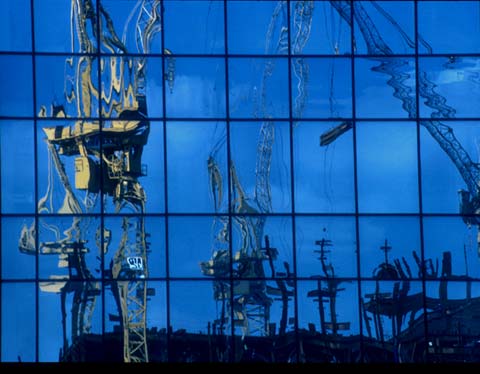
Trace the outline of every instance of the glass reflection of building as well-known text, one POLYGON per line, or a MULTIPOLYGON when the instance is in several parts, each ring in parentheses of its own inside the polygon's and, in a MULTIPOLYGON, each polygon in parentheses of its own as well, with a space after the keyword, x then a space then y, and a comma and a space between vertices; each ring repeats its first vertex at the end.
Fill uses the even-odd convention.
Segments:
POLYGON ((479 362, 480 313, 478 209, 479 40, 472 37, 479 28, 479 1, 401 1, 71 0, 6 0, 0 18, 4 37, 0 42, 0 68, 1 361, 248 362, 479 362))

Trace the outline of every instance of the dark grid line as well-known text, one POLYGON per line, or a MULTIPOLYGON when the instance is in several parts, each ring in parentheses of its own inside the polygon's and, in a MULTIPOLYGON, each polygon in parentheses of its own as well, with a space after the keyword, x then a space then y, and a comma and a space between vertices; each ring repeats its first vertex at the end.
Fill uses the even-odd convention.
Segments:
MULTIPOLYGON (((455 118, 439 117, 434 119, 430 117, 417 117, 413 118, 401 117, 392 117, 388 118, 384 117, 357 117, 355 121, 361 123, 372 122, 376 123, 385 122, 389 123, 393 122, 397 123, 422 121, 429 122, 434 121, 450 123, 458 123, 458 126, 462 126, 461 122, 476 122, 480 121, 480 117, 472 116, 470 117, 453 117, 455 118)), ((65 117, 67 118, 55 117, 25 116, 12 116, 0 115, 0 120, 36 120, 40 123, 57 122, 61 122, 90 121, 100 122, 100 117, 65 117)), ((173 117, 169 118, 163 117, 146 117, 151 122, 161 122, 165 121, 170 122, 226 122, 226 117, 173 117)), ((256 123, 265 121, 286 122, 290 121, 290 117, 269 117, 265 118, 255 117, 230 117, 230 122, 247 122, 256 123)), ((340 122, 351 120, 351 117, 337 117, 333 118, 319 117, 311 117, 307 118, 303 117, 292 117, 291 120, 295 122, 319 122, 323 123, 340 122)), ((103 117, 103 122, 118 121, 123 121, 112 117, 103 117)), ((126 55, 124 57, 131 57, 126 55)))
MULTIPOLYGON (((313 276, 299 276, 295 277, 233 277, 233 281, 265 281, 286 280, 296 280, 304 282, 315 282, 318 280, 327 280, 332 278, 313 276)), ((167 280, 178 281, 197 281, 213 283, 213 279, 195 275, 197 276, 172 276, 146 277, 145 281, 166 282, 167 280)), ((441 280, 446 280, 450 283, 455 284, 465 284, 467 281, 480 286, 480 277, 459 278, 454 275, 449 277, 426 279, 426 283, 440 283, 441 280)), ((2 283, 32 283, 36 280, 32 278, 6 278, 2 279, 2 283)), ((358 280, 358 276, 336 276, 335 279, 344 282, 353 282, 358 280)), ((56 282, 60 283, 64 281, 60 280, 54 281, 47 277, 39 277, 38 282, 56 282)), ((361 277, 361 281, 372 282, 378 281, 378 279, 374 277, 361 277)), ((408 279, 413 282, 423 282, 424 277, 413 277, 408 279)), ((230 281, 230 276, 214 278, 217 280, 230 281)), ((398 280, 382 280, 382 282, 388 283, 392 283, 398 280)), ((92 278, 96 281, 101 281, 102 277, 92 278)), ((118 280, 128 280, 129 278, 118 277, 118 280)), ((80 282, 86 278, 80 278, 76 281, 80 282)))
MULTIPOLYGON (((414 24, 415 58, 415 97, 416 101, 415 114, 417 118, 416 125, 417 147, 417 170, 418 188, 419 210, 420 217, 419 221, 420 239, 420 251, 422 264, 425 264, 425 254, 424 221, 422 177, 421 148, 421 127, 419 118, 420 114, 419 80, 420 69, 419 71, 418 36, 418 1, 414 1, 414 24)), ((424 330, 424 342, 428 342, 428 331, 426 279, 426 272, 422 271, 422 294, 424 330)), ((429 360, 429 353, 427 348, 425 359, 426 358, 427 363, 429 360)))
MULTIPOLYGON (((476 122, 480 121, 480 117, 459 117, 451 118, 441 117, 434 119, 428 117, 408 118, 404 117, 392 118, 375 118, 359 117, 356 121, 360 123, 373 122, 373 123, 386 122, 388 123, 393 122, 398 123, 422 121, 429 122, 434 121, 450 123, 457 123, 462 126, 461 122, 476 122)), ((99 121, 99 117, 69 117, 65 118, 55 117, 42 117, 36 116, 32 117, 24 116, 0 116, 0 120, 31 120, 36 119, 39 123, 52 122, 60 122, 91 121, 99 121)), ((148 117, 147 119, 152 122, 161 122, 165 121, 172 122, 180 122, 184 123, 191 122, 225 122, 225 117, 205 117, 201 118, 179 117, 166 118, 162 117, 148 117)), ((230 121, 239 123, 246 122, 256 123, 266 121, 287 122, 291 119, 287 117, 270 117, 266 118, 254 117, 249 118, 243 117, 232 118, 231 116, 230 121)), ((302 117, 298 118, 292 117, 293 122, 318 122, 323 123, 340 122, 352 119, 350 117, 322 118, 320 117, 316 118, 312 117, 308 118, 302 117)), ((115 121, 122 122, 115 118, 104 119, 104 122, 115 121)))
POLYGON ((227 211, 229 215, 228 223, 229 243, 229 273, 230 301, 230 307, 228 311, 230 317, 231 325, 230 332, 231 336, 229 345, 227 337, 227 347, 230 347, 228 361, 231 362, 236 362, 236 344, 234 318, 234 280, 233 273, 234 269, 233 260, 233 216, 231 167, 232 167, 231 150, 231 133, 230 104, 229 81, 228 34, 228 0, 224 0, 223 3, 224 32, 225 68, 225 104, 226 126, 227 165, 227 202, 228 206, 227 211))
POLYGON ((359 329, 360 349, 360 362, 363 362, 364 358, 364 350, 363 319, 362 287, 361 264, 361 247, 359 225, 359 204, 358 181, 358 163, 357 132, 356 103, 355 65, 355 58, 356 60, 354 45, 355 36, 354 1, 350 0, 350 27, 351 49, 351 54, 354 56, 351 60, 351 83, 352 101, 353 147, 354 192, 355 208, 355 230, 356 252, 357 288, 358 298, 357 302, 358 308, 359 329))
MULTIPOLYGON (((272 58, 279 59, 284 59, 288 58, 288 54, 256 54, 250 53, 238 54, 207 53, 203 54, 197 53, 173 53, 169 54, 161 53, 137 53, 133 52, 123 53, 110 53, 101 51, 97 52, 87 53, 75 52, 71 53, 67 51, 62 52, 46 51, 38 51, 34 52, 37 56, 54 57, 84 57, 86 56, 97 57, 99 53, 100 57, 120 57, 128 55, 133 57, 150 58, 174 57, 175 58, 201 58, 201 59, 230 57, 231 58, 249 58, 268 59, 272 58)), ((356 54, 352 56, 352 54, 317 54, 313 53, 305 54, 291 54, 291 58, 332 58, 336 59, 355 58, 373 59, 380 58, 414 58, 417 56, 422 59, 446 58, 453 57, 467 57, 480 58, 480 52, 464 53, 450 52, 437 53, 420 53, 416 54, 400 53, 393 53, 387 56, 383 54, 356 54)), ((32 52, 26 51, 0 51, 0 56, 5 55, 27 56, 32 54, 32 52)), ((469 0, 473 2, 478 0, 469 0)))
MULTIPOLYGON (((480 215, 476 214, 440 213, 425 213, 421 214, 417 213, 367 213, 335 212, 333 213, 294 213, 298 217, 354 217, 358 215, 360 217, 390 217, 394 218, 398 217, 425 218, 456 218, 460 219, 467 218, 479 218, 480 215)), ((183 213, 152 213, 147 213, 143 215, 136 213, 125 212, 120 214, 123 217, 134 217, 145 216, 146 218, 171 217, 226 217, 230 216, 235 217, 291 217, 293 213, 234 213, 230 214, 224 213, 203 213, 199 212, 183 213)), ((50 218, 55 217, 62 218, 71 217, 94 218, 99 217, 100 213, 78 214, 71 214, 54 213, 50 214, 39 214, 37 218, 50 218)), ((31 213, 5 213, 1 216, 8 218, 35 218, 35 214, 31 213)), ((104 217, 117 217, 120 215, 113 213, 104 213, 104 217)))
MULTIPOLYGON (((3 267, 3 230, 4 226, 3 205, 3 170, 2 165, 3 161, 2 150, 3 152, 1 139, 3 135, 3 124, 0 124, 0 281, 4 280, 3 267)), ((0 282, 0 332, 3 328, 3 310, 4 306, 3 299, 3 289, 4 283, 0 282)), ((4 334, 0 333, 0 362, 4 361, 3 360, 3 347, 2 343, 3 335, 4 334)))
MULTIPOLYGON (((2 246, 3 234, 4 221, 3 210, 3 187, 3 170, 2 165, 3 161, 2 150, 3 152, 1 139, 3 134, 3 124, 0 124, 0 281, 3 281, 3 244, 2 246)), ((3 288, 3 284, 4 283, 0 282, 0 331, 3 327, 3 309, 4 307, 2 295, 3 288)), ((3 349, 2 340, 3 334, 0 333, 0 362, 4 361, 3 360, 3 349)))
POLYGON ((296 217, 293 213, 295 210, 295 185, 294 172, 295 168, 294 151, 294 134, 293 107, 292 94, 293 96, 292 85, 292 51, 291 47, 292 43, 292 35, 291 6, 291 2, 287 2, 287 17, 288 39, 288 67, 289 117, 289 133, 290 183, 290 189, 291 209, 292 213, 291 216, 292 244, 293 267, 294 275, 293 280, 294 318, 294 324, 296 356, 296 362, 300 363, 304 361, 300 354, 300 347, 298 329, 299 331, 299 321, 298 316, 299 312, 298 291, 297 263, 296 234, 296 217))
MULTIPOLYGON (((359 218, 371 216, 390 216, 394 217, 405 216, 420 217, 421 257, 425 260, 423 219, 427 217, 454 217, 463 218, 460 214, 448 213, 427 213, 423 212, 422 187, 420 128, 418 85, 419 58, 430 57, 462 56, 475 57, 479 54, 438 54, 426 55, 418 53, 418 1, 414 1, 415 7, 415 54, 393 55, 388 57, 410 57, 415 58, 416 84, 416 119, 402 118, 395 119, 391 118, 357 118, 355 111, 355 62, 357 58, 368 58, 377 56, 369 55, 355 54, 351 43, 352 54, 339 56, 333 55, 293 55, 288 44, 289 51, 287 55, 242 55, 228 54, 227 43, 227 6, 228 0, 224 0, 224 30, 226 53, 206 56, 193 54, 176 54, 168 56, 177 58, 199 57, 206 58, 219 57, 225 59, 226 91, 226 118, 215 119, 209 118, 177 118, 167 119, 166 114, 165 84, 162 84, 162 103, 164 116, 156 120, 163 123, 165 207, 165 213, 145 213, 145 217, 165 217, 166 270, 166 276, 157 278, 153 277, 147 279, 166 281, 167 313, 167 326, 170 333, 170 315, 169 280, 178 280, 212 281, 210 279, 190 277, 181 278, 177 277, 170 277, 169 267, 168 224, 168 217, 181 216, 228 216, 230 237, 232 239, 232 218, 236 216, 249 216, 244 214, 236 214, 231 211, 231 179, 228 177, 228 210, 225 214, 211 213, 177 213, 168 211, 167 132, 166 121, 227 121, 227 150, 228 176, 230 172, 230 123, 235 121, 242 122, 260 122, 268 119, 248 118, 231 118, 229 114, 229 92, 228 63, 230 58, 246 58, 250 57, 267 58, 283 58, 288 60, 289 88, 289 118, 274 119, 274 121, 290 121, 290 149, 292 213, 283 213, 263 214, 267 216, 292 217, 292 243, 295 274, 294 281, 312 279, 298 276, 296 270, 296 245, 295 234, 296 230, 295 221, 296 217, 309 216, 355 216, 356 224, 357 252, 357 276, 351 278, 347 277, 338 279, 354 280, 358 282, 358 297, 361 298, 361 282, 375 279, 361 276, 359 218), (296 58, 305 57, 351 58, 352 88, 353 137, 354 159, 355 212, 330 214, 331 213, 302 213, 296 212, 294 202, 294 141, 292 124, 296 121, 302 121, 335 122, 344 119, 336 118, 306 118, 294 119, 292 115, 292 94, 291 65, 292 55, 296 58), (417 148, 419 213, 360 213, 358 207, 357 143, 356 138, 356 130, 358 122, 399 122, 403 121, 416 122, 417 136, 417 148)), ((47 119, 36 116, 36 56, 65 56, 61 53, 36 52, 34 36, 34 11, 33 6, 34 0, 30 0, 31 8, 31 18, 32 52, 0 52, 0 55, 26 55, 32 57, 33 83, 33 117, 17 117, 1 116, 0 119, 34 119, 35 179, 35 202, 38 202, 38 166, 37 121, 65 121, 65 119, 47 119)), ((39 258, 38 253, 35 257, 36 310, 35 317, 36 322, 35 351, 36 361, 39 361, 39 284, 43 279, 39 277, 39 258)), ((37 205, 34 214, 1 213, 2 217, 34 217, 37 229, 36 246, 38 249, 38 218, 43 217, 70 216, 57 214, 47 215, 39 215, 37 205)), ((426 311, 426 293, 425 274, 420 278, 411 280, 421 280, 424 293, 424 302, 425 339, 428 339, 426 311)), ((479 121, 477 117, 467 118, 439 119, 446 122, 479 121)), ((295 326, 298 330, 298 310, 297 287, 295 287, 295 326)), ((117 215, 105 213, 103 207, 100 213, 103 240, 104 218, 117 215)), ((354 36, 354 4, 351 0, 351 27, 350 34, 354 36)), ((98 40, 98 51, 91 57, 116 56, 116 54, 105 54, 100 51, 100 41, 98 40)), ((165 72, 165 53, 147 55, 162 58, 162 72, 165 72)), ((99 2, 97 2, 97 28, 99 32, 96 39, 100 39, 100 13, 98 12, 99 2)), ((2 279, 2 283, 25 282, 29 281, 20 279, 2 279)), ((231 260, 230 265, 231 269, 229 280, 233 291, 233 273, 233 265, 231 260)), ((164 21, 162 15, 162 52, 164 49, 164 21)), ((290 35, 290 2, 288 2, 288 31, 290 35)), ((99 105, 99 121, 114 120, 102 118, 100 100, 99 105)), ((361 312, 360 310, 360 334, 362 339, 363 334, 361 312)), ((105 313, 104 292, 102 292, 102 299, 103 317, 105 313)), ((101 90, 101 70, 99 65, 98 70, 99 84, 101 90)), ((105 319, 102 317, 102 331, 105 335, 105 319)), ((106 274, 102 273, 102 286, 103 288, 106 274)), ((232 241, 229 242, 231 259, 232 259, 232 241)), ((90 217, 99 215, 94 213, 81 216, 90 217)), ((102 272, 104 269, 104 258, 102 250, 102 272)), ((141 54, 128 54, 128 56, 145 56, 141 54)), ((85 56, 85 54, 78 53, 69 55, 85 56)), ((298 331, 296 331, 296 342, 298 346, 298 331)), ((234 328, 232 322, 232 336, 234 339, 234 328)), ((0 310, 0 321, 2 314, 3 304, 0 310)), ((0 192, 0 212, 1 208, 1 190, 0 192)), ((0 347, 3 341, 0 335, 0 347)), ((0 286, 0 301, 2 291, 0 286)), ((429 116, 426 120, 432 120, 429 116)), ((103 206, 103 198, 100 203, 103 206)), ((386 58, 381 55, 377 57, 386 58)), ((256 278, 246 278, 250 280, 256 278)))
POLYGON ((34 281, 35 296, 35 361, 40 362, 40 351, 39 342, 40 338, 39 317, 40 298, 39 275, 39 238, 38 199, 38 146, 37 122, 35 118, 36 114, 37 101, 36 90, 36 57, 35 34, 35 10, 34 6, 35 0, 30 0, 30 15, 31 39, 32 73, 32 89, 33 93, 32 108, 32 113, 34 117, 33 122, 34 162, 34 193, 35 215, 34 219, 35 231, 35 283, 34 281))
MULTIPOLYGON (((100 242, 101 246, 100 251, 100 264, 101 278, 100 282, 101 296, 101 308, 102 312, 101 321, 101 328, 102 334, 101 338, 102 342, 102 349, 105 350, 106 318, 107 313, 106 304, 106 296, 107 284, 105 268, 105 253, 104 249, 105 237, 105 218, 104 214, 106 210, 105 204, 104 185, 103 173, 105 165, 100 156, 99 168, 100 178, 100 194, 100 242)), ((102 97, 103 88, 102 81, 101 51, 102 41, 101 10, 101 0, 96 0, 95 5, 95 9, 97 16, 95 25, 97 49, 91 58, 96 61, 97 71, 97 87, 99 93, 97 103, 99 131, 100 142, 99 147, 100 155, 103 155, 103 128, 104 124, 102 106, 103 108, 102 97)), ((111 292, 116 285, 112 278, 111 269, 110 269, 109 273, 111 292)))
MULTIPOLYGON (((169 264, 170 260, 169 231, 169 223, 168 184, 168 168, 167 137, 166 102, 165 78, 162 83, 162 113, 164 117, 163 122, 163 171, 164 203, 165 246, 165 264, 166 312, 166 335, 167 357, 167 361, 171 361, 171 314, 170 291, 170 269, 169 264)), ((162 11, 161 18, 161 41, 162 55, 165 48, 165 43, 164 0, 161 0, 161 7, 162 11)), ((162 56, 162 77, 165 77, 165 56, 162 56)))

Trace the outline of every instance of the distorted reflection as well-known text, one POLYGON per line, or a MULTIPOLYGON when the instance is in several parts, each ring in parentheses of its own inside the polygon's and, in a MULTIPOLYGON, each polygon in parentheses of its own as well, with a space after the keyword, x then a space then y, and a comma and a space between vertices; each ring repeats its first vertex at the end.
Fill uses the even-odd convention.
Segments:
POLYGON ((480 332, 475 319, 479 312, 480 224, 478 120, 480 106, 478 40, 468 37, 479 28, 479 2, 453 1, 279 1, 44 0, 26 1, 8 0, 0 24, 7 37, 0 42, 1 293, 1 361, 248 362, 451 362, 478 361, 480 332))

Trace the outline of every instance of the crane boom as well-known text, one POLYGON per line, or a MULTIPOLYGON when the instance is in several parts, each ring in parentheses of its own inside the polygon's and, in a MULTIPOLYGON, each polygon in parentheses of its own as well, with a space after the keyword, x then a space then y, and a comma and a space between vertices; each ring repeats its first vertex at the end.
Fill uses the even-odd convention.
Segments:
MULTIPOLYGON (((255 281, 244 280, 236 281, 232 284, 221 279, 214 281, 215 299, 222 303, 221 316, 217 319, 222 331, 226 321, 242 328, 242 335, 269 335, 270 308, 272 301, 268 292, 279 292, 283 295, 284 305, 282 311, 281 331, 285 331, 289 291, 282 281, 277 282, 280 288, 273 291, 264 281, 265 273, 262 262, 268 260, 274 274, 272 253, 266 253, 262 245, 263 233, 267 217, 264 215, 272 212, 272 201, 270 181, 270 170, 272 159, 272 151, 275 140, 275 122, 267 119, 261 123, 256 152, 254 197, 249 199, 242 187, 232 161, 229 172, 231 181, 230 190, 231 200, 230 205, 232 212, 246 215, 235 215, 232 219, 232 224, 239 232, 241 237, 240 248, 232 258, 234 278, 254 277, 259 279, 255 281), (225 305, 229 305, 233 310, 233 320, 229 320, 225 313, 225 305)), ((265 54, 280 54, 288 52, 288 1, 280 0, 275 5, 267 31, 265 45, 265 54), (276 44, 273 40, 278 37, 276 44)), ((215 217, 213 226, 214 240, 211 260, 200 264, 204 275, 223 278, 228 270, 229 260, 226 244, 230 238, 226 235, 228 222, 215 217)), ((292 38, 295 54, 301 52, 310 34, 313 1, 300 1, 296 3, 294 21, 295 34, 292 38)), ((268 118, 267 106, 269 101, 267 85, 275 69, 275 59, 268 59, 265 63, 261 84, 260 115, 263 119, 268 118)), ((308 75, 308 69, 302 64, 297 63, 294 68, 300 90, 303 94, 308 75)), ((216 178, 210 178, 215 211, 217 207, 216 199, 220 173, 216 173, 216 178)), ((213 150, 208 161, 209 174, 211 177, 216 165, 215 154, 213 150)), ((306 95, 301 96, 296 99, 297 108, 303 108, 306 95)))
MULTIPOLYGON (((473 211, 463 213, 472 214, 478 209, 479 205, 478 201, 480 169, 478 164, 474 162, 455 136, 452 128, 441 122, 437 118, 442 117, 453 118, 455 114, 455 109, 447 105, 444 97, 434 91, 435 85, 428 80, 425 72, 419 70, 418 83, 418 93, 424 99, 427 106, 436 110, 432 114, 433 120, 423 120, 419 122, 430 134, 453 162, 465 183, 468 189, 470 201, 473 211)), ((394 96, 402 100, 403 108, 407 111, 409 118, 416 118, 417 114, 416 102, 409 95, 411 88, 404 83, 406 77, 401 71, 401 58, 390 57, 393 53, 380 35, 377 29, 360 2, 353 2, 354 10, 353 17, 358 24, 367 46, 368 52, 372 54, 390 56, 387 58, 373 57, 381 62, 380 66, 374 68, 376 71, 390 75, 391 79, 387 83, 394 88, 394 96)), ((349 1, 329 1, 332 5, 352 28, 351 6, 349 1)), ((402 37, 406 37, 406 33, 401 33, 402 37)), ((425 43, 423 39, 419 38, 420 42, 425 43)), ((431 51, 431 47, 426 49, 431 51)))

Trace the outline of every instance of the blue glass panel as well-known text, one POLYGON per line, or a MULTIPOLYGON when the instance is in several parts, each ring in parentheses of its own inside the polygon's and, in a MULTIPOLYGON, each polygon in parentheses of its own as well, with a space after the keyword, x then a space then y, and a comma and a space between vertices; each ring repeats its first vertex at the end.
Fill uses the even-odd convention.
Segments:
POLYGON ((15 55, 0 55, 0 80, 1 84, 0 97, 0 115, 5 116, 24 116, 31 117, 33 114, 33 85, 32 58, 29 56, 15 55))
POLYGON ((1 362, 36 362, 36 347, 35 343, 36 339, 36 288, 34 283, 3 283, 1 286, 2 301, 1 330, 2 343, 1 352, 1 362))
POLYGON ((205 1, 207 0, 181 1, 174 0, 164 2, 165 46, 168 50, 175 54, 187 53, 215 54, 220 53, 224 53, 224 5, 223 1, 205 1))
POLYGON ((413 213, 418 212, 418 183, 417 160, 417 140, 415 123, 409 122, 387 122, 363 123, 357 122, 357 131, 358 193, 359 209, 360 213, 413 213))
POLYGON ((5 51, 30 51, 32 47, 31 36, 31 17, 30 0, 5 0, 2 4, 2 11, 0 15, 0 34, 3 36, 0 41, 0 50, 5 51))

